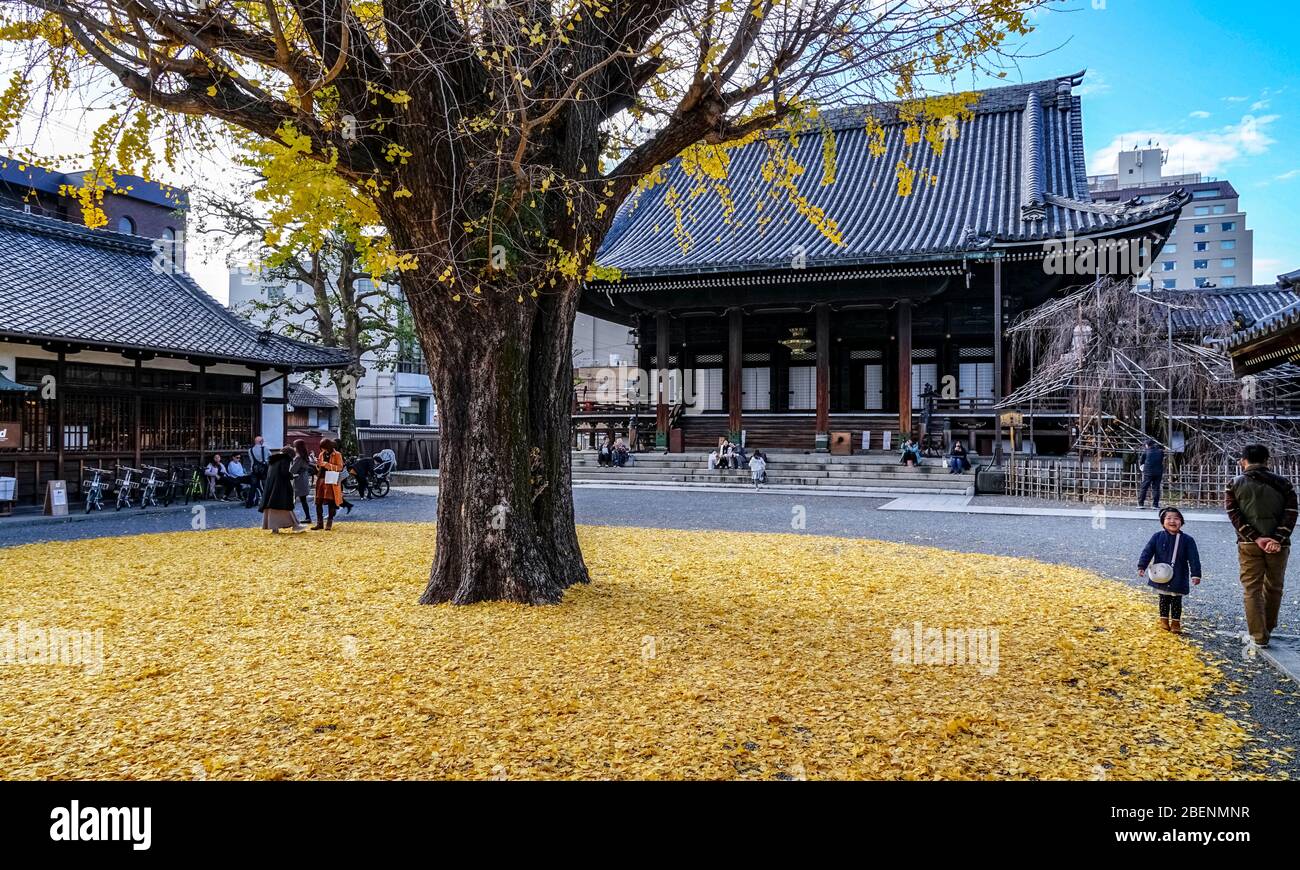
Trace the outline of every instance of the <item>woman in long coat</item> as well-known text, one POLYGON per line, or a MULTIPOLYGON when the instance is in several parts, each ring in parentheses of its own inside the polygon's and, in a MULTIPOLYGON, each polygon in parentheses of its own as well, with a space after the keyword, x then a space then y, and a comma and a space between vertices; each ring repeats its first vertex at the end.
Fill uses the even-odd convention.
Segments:
POLYGON ((294 512, 294 493, 290 467, 293 454, 291 448, 284 448, 269 457, 267 473, 260 509, 263 515, 263 528, 278 533, 281 528, 290 528, 295 532, 303 530, 294 512))
POLYGON ((311 494, 315 467, 314 460, 302 439, 297 439, 293 445, 294 456, 289 467, 289 471, 293 481, 294 497, 301 504, 303 511, 304 523, 311 523, 311 513, 308 502, 308 498, 311 494))
POLYGON ((319 452, 316 458, 319 477, 316 484, 315 498, 317 523, 312 530, 331 530, 338 506, 344 503, 341 482, 344 465, 344 458, 335 448, 331 439, 322 439, 319 452), (326 472, 337 472, 338 483, 326 483, 326 472), (328 519, 324 519, 324 510, 328 506, 328 519))

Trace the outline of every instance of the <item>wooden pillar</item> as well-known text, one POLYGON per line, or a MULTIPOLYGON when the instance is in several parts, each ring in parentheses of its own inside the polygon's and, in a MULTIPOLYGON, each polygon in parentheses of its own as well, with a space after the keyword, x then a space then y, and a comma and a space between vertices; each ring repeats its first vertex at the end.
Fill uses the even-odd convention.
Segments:
POLYGON ((743 395, 742 379, 743 367, 743 311, 738 308, 731 308, 728 313, 728 353, 727 357, 728 375, 727 395, 728 399, 728 437, 738 441, 743 427, 743 417, 742 413, 743 395))
POLYGON ((206 401, 204 397, 204 390, 206 389, 205 366, 199 364, 198 371, 195 377, 195 391, 198 397, 196 403, 199 459, 200 466, 206 464, 207 443, 206 438, 206 401))
MULTIPOLYGON (((1000 403, 1004 396, 1003 329, 1002 276, 1002 259, 993 259, 993 332, 995 405, 1000 403)), ((1002 438, 1002 429, 1000 416, 994 419, 994 457, 995 465, 1001 466, 1003 461, 1002 438)))
POLYGON ((830 306, 825 303, 818 303, 815 308, 816 388, 816 407, 815 450, 825 451, 829 448, 830 358, 832 349, 830 341, 830 306))
POLYGON ((669 343, 670 320, 667 311, 661 311, 656 314, 656 381, 655 386, 656 408, 656 448, 667 451, 669 444, 669 426, 668 385, 670 348, 669 343))
POLYGON ((136 357, 133 373, 133 399, 132 436, 134 467, 142 468, 141 429, 141 388, 142 358, 136 357))
MULTIPOLYGON (((290 385, 289 378, 289 373, 285 372, 282 376, 284 401, 282 405, 282 436, 285 446, 292 445, 289 436, 288 408, 290 403, 289 396, 290 385)), ((358 439, 358 446, 360 449, 360 439, 358 439)), ((361 455, 366 455, 363 450, 361 455)), ((572 432, 572 423, 570 427, 572 432)))
MULTIPOLYGON (((66 360, 66 354, 65 350, 59 350, 57 355, 55 389, 55 429, 56 459, 55 480, 65 480, 65 444, 66 440, 65 427, 66 360)), ((39 489, 39 478, 37 484, 39 489)))
POLYGON ((263 393, 264 389, 261 377, 263 369, 254 367, 254 411, 251 422, 251 431, 247 437, 247 442, 251 445, 256 437, 261 434, 263 405, 263 393))
POLYGON ((895 330, 897 349, 897 377, 899 428, 904 438, 910 437, 912 427, 911 386, 912 322, 912 300, 904 299, 897 302, 895 330))

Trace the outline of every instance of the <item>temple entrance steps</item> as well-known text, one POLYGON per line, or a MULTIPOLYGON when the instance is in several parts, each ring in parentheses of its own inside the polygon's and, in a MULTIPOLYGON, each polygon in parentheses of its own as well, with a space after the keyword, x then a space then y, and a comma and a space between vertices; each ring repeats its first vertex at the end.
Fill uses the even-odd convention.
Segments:
MULTIPOLYGON (((970 495, 974 492, 974 473, 950 474, 941 459, 929 459, 920 467, 901 466, 895 453, 872 453, 854 456, 840 456, 773 449, 764 453, 769 456, 767 475, 769 486, 871 495, 908 494, 912 493, 970 495)), ((572 478, 575 485, 592 484, 706 486, 752 486, 749 470, 707 469, 707 454, 698 452, 676 454, 638 453, 634 464, 619 468, 599 467, 595 451, 575 451, 572 455, 572 478)))

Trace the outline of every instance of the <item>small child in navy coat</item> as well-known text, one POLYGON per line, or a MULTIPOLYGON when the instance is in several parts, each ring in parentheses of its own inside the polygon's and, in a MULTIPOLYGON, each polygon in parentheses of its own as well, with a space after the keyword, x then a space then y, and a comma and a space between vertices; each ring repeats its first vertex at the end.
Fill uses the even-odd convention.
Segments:
POLYGON ((1201 581, 1201 567, 1196 541, 1181 530, 1185 520, 1178 508, 1166 507, 1159 514, 1162 530, 1154 534, 1146 544, 1138 560, 1138 577, 1145 577, 1149 565, 1153 563, 1172 564, 1174 574, 1167 583, 1159 583, 1149 579, 1148 584, 1159 593, 1160 627, 1181 634, 1182 597, 1190 593, 1190 585, 1198 585, 1201 581))

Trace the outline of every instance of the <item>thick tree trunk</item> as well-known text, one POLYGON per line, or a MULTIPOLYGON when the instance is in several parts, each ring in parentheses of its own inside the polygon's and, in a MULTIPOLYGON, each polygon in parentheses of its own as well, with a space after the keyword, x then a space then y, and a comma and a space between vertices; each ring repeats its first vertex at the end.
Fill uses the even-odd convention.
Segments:
POLYGON ((345 398, 341 396, 339 400, 339 450, 346 456, 356 455, 358 451, 358 444, 356 436, 355 413, 356 398, 345 398))
POLYGON ((571 327, 576 293, 571 291, 524 302, 485 300, 454 318, 421 317, 422 305, 413 306, 432 366, 431 375, 439 405, 440 451, 438 518, 435 562, 421 603, 470 603, 494 599, 541 605, 558 602, 569 585, 589 579, 576 539, 570 478, 571 327))
POLYGON ((335 385, 339 408, 339 431, 338 448, 345 457, 358 455, 359 448, 356 432, 356 398, 357 386, 365 370, 349 369, 340 377, 335 380, 335 385))

